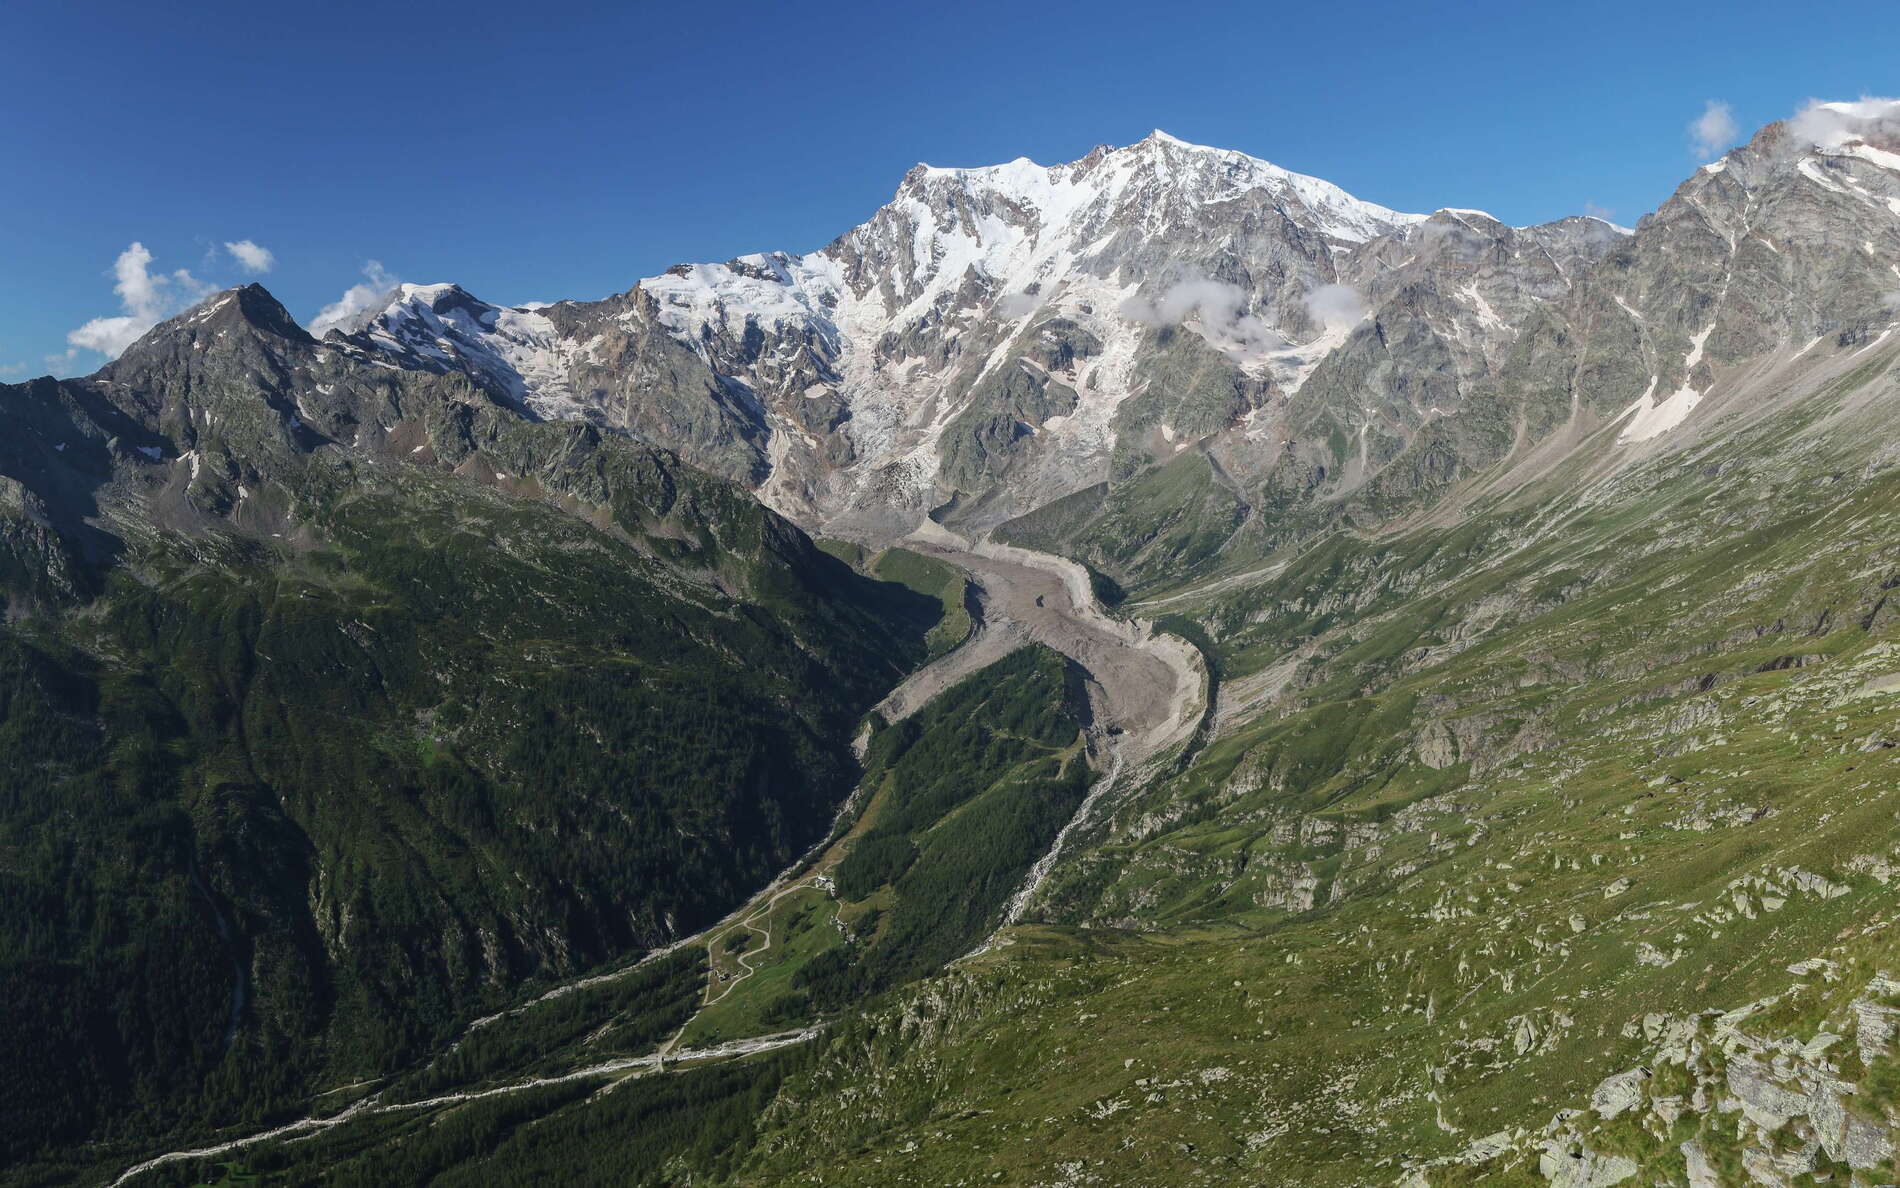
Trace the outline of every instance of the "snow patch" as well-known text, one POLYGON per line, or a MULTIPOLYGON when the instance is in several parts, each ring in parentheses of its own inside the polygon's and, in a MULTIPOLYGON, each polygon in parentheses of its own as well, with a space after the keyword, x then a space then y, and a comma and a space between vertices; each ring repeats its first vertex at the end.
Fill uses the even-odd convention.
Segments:
POLYGON ((1509 325, 1498 314, 1474 282, 1465 286, 1462 292, 1473 304, 1476 308, 1480 324, 1487 329, 1496 331, 1507 330, 1509 325))
POLYGON ((1684 385, 1658 402, 1653 399, 1659 377, 1652 376, 1648 390, 1624 413, 1631 418, 1617 438, 1618 445, 1649 440, 1669 431, 1681 424, 1701 401, 1702 393, 1689 385, 1696 367, 1702 359, 1706 342, 1715 328, 1712 324, 1691 338, 1692 347, 1684 359, 1684 385))

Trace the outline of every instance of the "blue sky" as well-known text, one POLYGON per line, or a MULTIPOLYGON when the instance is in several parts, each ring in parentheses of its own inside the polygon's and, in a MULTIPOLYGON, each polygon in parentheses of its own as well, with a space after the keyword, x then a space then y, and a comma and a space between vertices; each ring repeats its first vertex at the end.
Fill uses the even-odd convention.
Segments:
MULTIPOLYGON (((0 93, 0 378, 90 372, 104 357, 86 349, 66 355, 69 333, 94 319, 126 316, 113 264, 135 241, 152 256, 147 274, 185 270, 219 288, 250 278, 222 244, 246 240, 269 250, 273 266, 261 279, 304 321, 360 280, 366 260, 420 282, 455 280, 493 302, 602 297, 681 260, 718 260, 756 249, 812 250, 887 201, 910 164, 981 165, 1026 155, 1047 165, 1160 129, 1194 142, 1235 147, 1396 208, 1478 207, 1522 224, 1582 211, 1590 204, 1629 224, 1663 200, 1696 163, 1688 127, 1711 99, 1729 104, 1742 136, 1810 99, 1900 93, 1900 20, 1821 20, 1788 4, 235 4, 19 3, 0 14, 7 83, 0 93)), ((141 291, 146 311, 183 299, 182 278, 141 291)))

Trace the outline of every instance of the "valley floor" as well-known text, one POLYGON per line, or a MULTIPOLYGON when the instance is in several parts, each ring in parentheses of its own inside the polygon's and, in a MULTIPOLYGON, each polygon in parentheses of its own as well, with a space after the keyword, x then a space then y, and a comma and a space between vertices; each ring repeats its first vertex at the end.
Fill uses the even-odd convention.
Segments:
POLYGON ((986 541, 971 542, 927 521, 926 527, 901 542, 908 548, 948 561, 968 573, 982 589, 983 620, 968 643, 909 677, 878 708, 890 720, 907 717, 951 685, 1028 642, 1040 643, 1072 659, 1089 674, 1097 731, 1114 730, 1124 760, 1137 764, 1186 738, 1198 724, 1207 696, 1205 668, 1195 650, 1178 639, 1156 633, 1148 623, 1115 618, 1103 611, 1090 589, 1086 572, 1074 563, 1052 555, 986 541))
MULTIPOLYGON (((1209 694, 1205 668, 1195 648, 1142 622, 1115 618, 1099 607, 1082 568, 1062 558, 984 541, 969 541, 930 523, 901 544, 954 565, 977 585, 981 617, 964 643, 912 674, 876 708, 885 721, 897 722, 917 714, 952 687, 1023 647, 1040 644, 1072 660, 1084 673, 1090 713, 1085 741, 1093 762, 1108 773, 1075 814, 1085 818, 1098 798, 1116 789, 1122 770, 1137 767, 1187 740, 1201 724, 1209 694)), ((424 1069, 433 1070, 475 1035, 552 1005, 598 995, 654 966, 702 951, 713 972, 696 1005, 669 1037, 650 1053, 607 1060, 576 1060, 572 1066, 422 1097, 365 1084, 367 1095, 264 1130, 158 1154, 128 1167, 109 1183, 114 1187, 141 1182, 174 1165, 195 1165, 380 1117, 422 1115, 463 1104, 532 1095, 575 1082, 599 1084, 601 1093, 633 1078, 683 1072, 805 1043, 823 1034, 824 1024, 789 1030, 749 1026, 743 984, 785 959, 771 954, 788 943, 781 904, 833 903, 831 874, 853 838, 850 821, 867 808, 862 791, 841 809, 833 838, 799 860, 741 907, 702 932, 680 939, 619 971, 587 976, 549 989, 510 1011, 474 1021, 458 1043, 424 1069)), ((1063 846, 1065 830, 1038 862, 1011 900, 1004 922, 1016 919, 1063 846)), ((594 1035, 610 1031, 616 1020, 603 1016, 594 1035)), ((833 906, 829 927, 848 931, 833 906)))

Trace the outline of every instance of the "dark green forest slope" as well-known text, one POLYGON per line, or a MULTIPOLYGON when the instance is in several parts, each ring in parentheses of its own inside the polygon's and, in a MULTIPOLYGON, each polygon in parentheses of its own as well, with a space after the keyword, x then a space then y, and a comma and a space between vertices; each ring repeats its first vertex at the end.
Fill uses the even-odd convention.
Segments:
POLYGON ((863 709, 921 655, 938 603, 856 575, 743 493, 681 466, 670 454, 582 425, 539 425, 457 380, 374 369, 306 337, 262 290, 247 289, 158 331, 93 380, 0 387, 0 406, 14 430, 0 447, 0 754, 0 1106, 0 1164, 21 1165, 80 1144, 271 1118, 318 1090, 400 1068, 523 987, 654 946, 718 918, 824 834, 856 771, 846 743, 863 709))
MULTIPOLYGON (((643 966, 643 974, 596 984, 529 1007, 478 1031, 425 1077, 391 1087, 357 1118, 289 1143, 258 1143, 202 1160, 180 1160, 151 1170, 142 1183, 191 1185, 238 1174, 281 1185, 613 1183, 651 1185, 726 1181, 773 1130, 766 1112, 789 1079, 810 1077, 822 1063, 806 1045, 730 1062, 598 1072, 614 1054, 649 1052, 655 1038, 685 1021, 677 1010, 682 986, 696 992, 705 978, 708 953, 726 954, 716 939, 643 966)), ((700 1021, 750 1012, 746 998, 765 998, 764 1015, 784 1022, 836 1024, 848 1044, 865 1042, 857 1015, 969 952, 1000 922, 1008 899, 1091 783, 1081 728, 1080 672, 1060 655, 1032 645, 966 678, 912 718, 876 730, 865 759, 868 799, 837 864, 822 863, 836 886, 829 895, 808 882, 796 902, 761 928, 773 941, 756 973, 710 1005, 700 1021)))

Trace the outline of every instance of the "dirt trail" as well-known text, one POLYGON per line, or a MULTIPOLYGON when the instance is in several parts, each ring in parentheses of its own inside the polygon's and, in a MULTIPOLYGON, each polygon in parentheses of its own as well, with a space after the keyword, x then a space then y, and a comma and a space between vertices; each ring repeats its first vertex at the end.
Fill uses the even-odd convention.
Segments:
POLYGON ((1288 562, 1280 561, 1251 570, 1221 578, 1214 581, 1196 584, 1183 591, 1159 597, 1144 599, 1126 604, 1129 609, 1162 607, 1189 600, 1202 600, 1237 587, 1264 581, 1278 575, 1287 568, 1288 562))
MULTIPOLYGON (((828 877, 823 870, 814 868, 809 874, 789 883, 775 884, 781 888, 768 896, 754 897, 737 920, 735 928, 744 928, 764 938, 764 943, 756 948, 749 947, 737 957, 736 962, 741 971, 720 987, 717 993, 712 993, 710 986, 701 1010, 716 1004, 757 970, 756 959, 763 957, 771 948, 774 940, 770 928, 772 911, 780 901, 789 895, 815 886, 826 891, 835 900, 828 877)), ((721 935, 730 935, 733 930, 728 928, 723 934, 713 928, 699 934, 710 943, 716 943, 721 935)), ((689 1019, 662 1051, 668 1051, 701 1012, 695 1011, 694 1017, 689 1019)))
MULTIPOLYGON (((1205 707, 1206 677, 1198 652, 1180 640, 1154 633, 1149 622, 1110 617, 1095 600, 1085 569, 1065 559, 984 541, 971 542, 929 522, 900 544, 947 561, 967 571, 979 587, 983 618, 968 642, 904 680, 878 707, 891 721, 909 716, 957 681, 1027 643, 1037 641, 1071 658, 1089 674, 1092 745, 1108 771, 1028 876, 1005 913, 1004 925, 1019 920, 1076 827, 1090 820, 1095 808, 1129 771, 1193 734, 1205 707)), ((809 1041, 820 1028, 748 1038, 702 1049, 678 1049, 692 1018, 651 1054, 591 1064, 568 1073, 402 1103, 382 1103, 376 1093, 329 1117, 310 1116, 273 1129, 224 1142, 160 1155, 129 1168, 112 1182, 115 1188, 157 1168, 184 1160, 214 1157, 271 1140, 314 1133, 360 1117, 443 1106, 584 1079, 663 1073, 683 1063, 733 1058, 809 1041)), ((765 936, 763 946, 738 958, 741 973, 719 991, 715 1002, 752 973, 754 962, 773 946, 768 914, 780 899, 809 885, 812 863, 832 841, 815 847, 743 905, 712 926, 664 946, 623 969, 567 982, 516 1008, 473 1021, 462 1036, 542 1002, 623 977, 682 948, 707 943, 738 925, 765 936)), ((855 795, 839 808, 839 823, 848 819, 859 799, 855 795)))
POLYGON ((669 1055, 659 1052, 598 1063, 557 1076, 535 1078, 503 1085, 405 1102, 383 1103, 373 1095, 332 1116, 305 1118, 270 1130, 212 1145, 167 1153, 130 1167, 111 1183, 116 1188, 148 1172, 171 1163, 219 1156, 275 1139, 317 1132, 359 1118, 429 1109, 583 1080, 617 1077, 649 1071, 667 1073, 692 1062, 735 1058, 806 1042, 818 1035, 818 1028, 805 1029, 748 1038, 706 1048, 678 1051, 669 1055))

